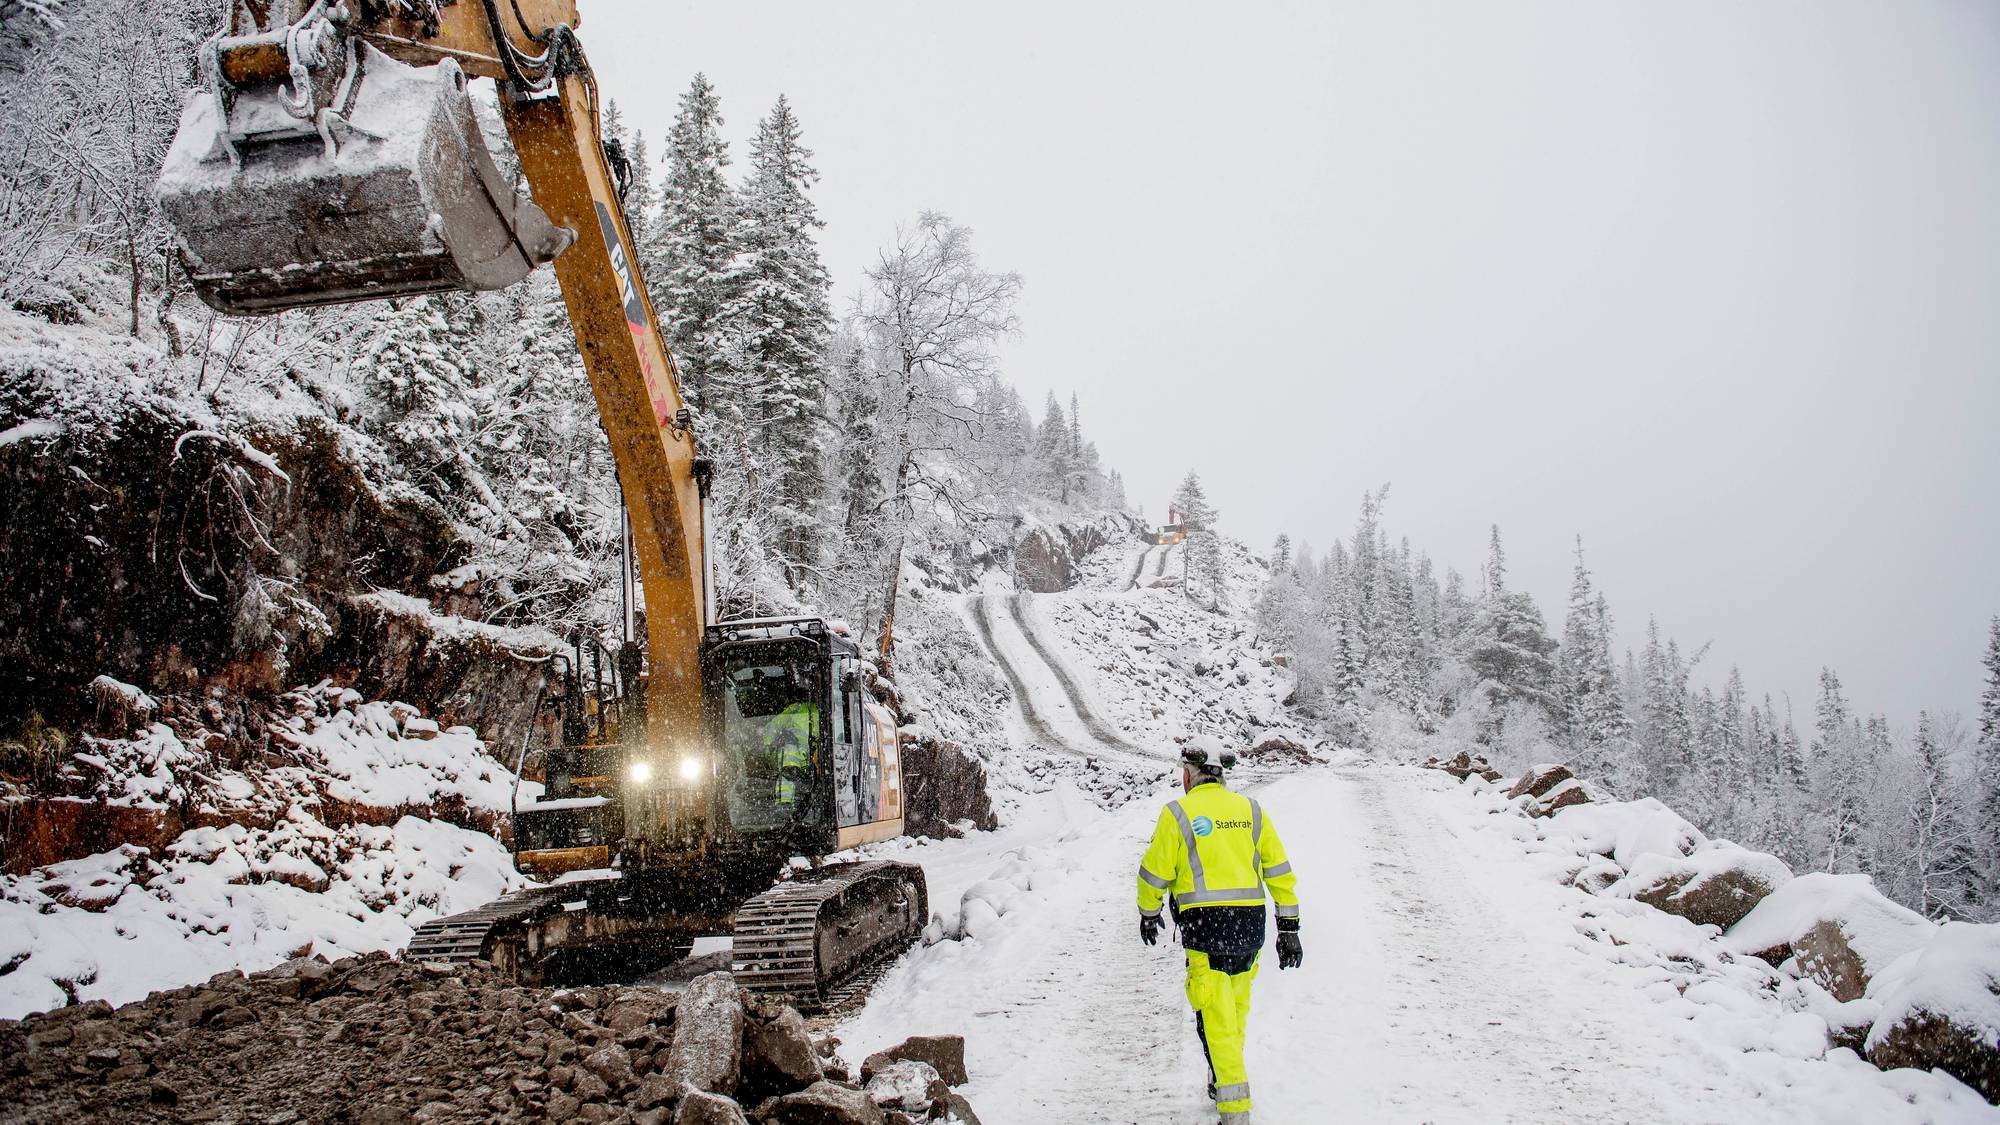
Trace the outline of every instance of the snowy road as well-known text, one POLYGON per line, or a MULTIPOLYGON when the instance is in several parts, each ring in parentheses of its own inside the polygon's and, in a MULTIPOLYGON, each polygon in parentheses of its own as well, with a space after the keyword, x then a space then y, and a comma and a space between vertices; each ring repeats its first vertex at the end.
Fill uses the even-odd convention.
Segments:
MULTIPOLYGON (((1560 892, 1468 819, 1481 815, 1429 773, 1360 764, 1293 775, 1259 788, 1299 870, 1307 954, 1304 968, 1280 974, 1268 958, 1255 990, 1248 1063, 1262 1123, 1736 1123, 1919 1120, 1867 1064, 1775 1059, 1702 1044, 1687 1025, 1644 997, 1625 969, 1588 948, 1549 897, 1560 892)), ((1137 941, 1132 874, 1165 790, 1110 814, 1064 792, 1046 795, 1016 827, 945 844, 904 845, 898 854, 925 864, 937 904, 948 905, 1000 866, 1029 889, 1011 900, 1005 915, 970 938, 917 951, 891 972, 841 1033, 853 1060, 914 1031, 966 1034, 973 1104, 991 1125, 1073 1121, 1205 1125, 1214 1119, 1200 1093, 1206 1074, 1181 992, 1178 948, 1146 948, 1137 941)))

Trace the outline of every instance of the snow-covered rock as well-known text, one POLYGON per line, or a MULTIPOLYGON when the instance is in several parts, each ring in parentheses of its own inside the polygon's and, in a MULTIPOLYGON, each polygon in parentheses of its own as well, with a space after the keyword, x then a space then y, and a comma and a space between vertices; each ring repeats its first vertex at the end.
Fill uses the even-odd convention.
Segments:
POLYGON ((934 1103, 949 1097, 949 1090, 934 1067, 924 1062, 912 1060, 894 1060, 873 1073, 866 1083, 867 1094, 880 1106, 916 1114, 927 1114, 934 1103))
POLYGON ((1735 953, 1758 956, 1776 965, 1795 955, 1800 969, 1842 1001, 1862 997, 1870 981, 1899 958, 1929 943, 1938 926, 1881 895, 1867 875, 1812 873, 1795 878, 1773 892, 1726 932, 1724 945, 1735 953))
POLYGON ((1868 997, 1880 1003, 1880 1013, 1865 1042, 1869 1059, 1884 1068, 1911 1067, 1942 1070, 1973 1086, 1991 1101, 2000 1102, 2000 926, 1949 922, 1922 948, 1903 954, 1871 982, 1868 997))
POLYGON ((1701 925, 1712 925, 1725 929, 1742 920, 1760 901, 1794 878, 1790 868, 1775 856, 1714 841, 1687 857, 1650 853, 1640 856, 1624 878, 1604 891, 1608 896, 1631 898, 1701 925))
POLYGON ((662 1072, 670 1082, 713 1093, 732 1094, 736 1088, 742 1053, 746 1012, 739 990, 729 972, 719 971, 698 977, 682 992, 677 1008, 674 1034, 662 1072))
POLYGON ((1510 800, 1524 797, 1541 798, 1563 783, 1574 779, 1575 775, 1562 763, 1532 765, 1506 794, 1510 800))
POLYGON ((870 1055, 863 1063, 861 1071, 864 1082, 872 1082, 872 1078, 902 1062, 919 1062, 948 1085, 961 1085, 969 1080, 965 1062, 965 1039, 958 1035, 927 1035, 911 1037, 896 1045, 870 1055))
POLYGON ((1626 802, 1599 802, 1562 809, 1551 817, 1543 831, 1546 838, 1566 837, 1583 852, 1609 856, 1629 871, 1642 855, 1685 856, 1707 840, 1704 834, 1657 799, 1645 798, 1626 802))
POLYGON ((1529 800, 1527 810, 1531 817, 1548 817, 1568 808, 1591 803, 1592 797, 1587 787, 1580 780, 1570 779, 1559 783, 1538 799, 1529 800))
POLYGON ((886 1119, 880 1107, 863 1091, 822 1080, 804 1090, 779 1098, 766 1109, 764 1120, 780 1125, 883 1125, 886 1119))

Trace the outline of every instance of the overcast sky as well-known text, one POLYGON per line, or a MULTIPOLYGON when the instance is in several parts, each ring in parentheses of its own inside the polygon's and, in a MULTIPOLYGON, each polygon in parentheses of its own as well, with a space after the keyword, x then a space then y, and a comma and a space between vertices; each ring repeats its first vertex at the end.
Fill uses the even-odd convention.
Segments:
POLYGON ((1500 523, 1515 577, 1559 630, 1576 535, 1618 619, 1620 646, 1640 644, 1649 614, 1688 649, 1713 641, 1706 679, 1740 663, 1754 691, 1789 692, 1807 722, 1818 667, 1834 665, 1857 705, 1908 725, 1919 708, 1973 710, 1986 623, 2000 599, 2000 3, 1947 2, 1191 4, 704 4, 584 0, 583 38, 603 84, 658 151, 678 97, 697 70, 717 85, 739 172, 757 119, 786 92, 817 155, 825 255, 844 305, 895 224, 928 207, 970 225, 986 264, 1025 276, 1024 334, 1006 349, 1008 375, 1038 409, 1045 392, 1080 395, 1085 429, 1153 517, 1187 468, 1199 470, 1229 532, 1261 546, 1281 531, 1318 545, 1350 533, 1363 490, 1389 481, 1388 530, 1470 575, 1483 560, 1488 524, 1500 523))

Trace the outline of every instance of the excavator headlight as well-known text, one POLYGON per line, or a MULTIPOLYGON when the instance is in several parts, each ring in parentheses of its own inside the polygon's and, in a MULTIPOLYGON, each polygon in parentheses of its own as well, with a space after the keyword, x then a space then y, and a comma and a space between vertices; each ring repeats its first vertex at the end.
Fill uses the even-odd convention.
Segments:
POLYGON ((653 774, 652 762, 642 760, 631 763, 627 771, 628 778, 633 784, 644 785, 651 781, 653 774))
POLYGON ((689 782, 694 782, 701 779, 706 769, 706 763, 698 754, 686 754, 680 760, 679 770, 682 780, 689 782))

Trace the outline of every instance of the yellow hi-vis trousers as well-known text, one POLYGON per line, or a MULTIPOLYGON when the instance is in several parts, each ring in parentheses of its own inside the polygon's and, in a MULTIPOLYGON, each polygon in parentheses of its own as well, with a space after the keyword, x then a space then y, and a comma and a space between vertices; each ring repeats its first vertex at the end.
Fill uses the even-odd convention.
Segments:
POLYGON ((1209 954, 1191 950, 1186 951, 1187 972, 1186 993, 1198 1020, 1197 1027, 1205 1045, 1216 1088, 1216 1107, 1223 1125, 1247 1124, 1252 1104, 1243 1057, 1252 986, 1258 970, 1254 960, 1247 971, 1230 975, 1210 967, 1209 954))

